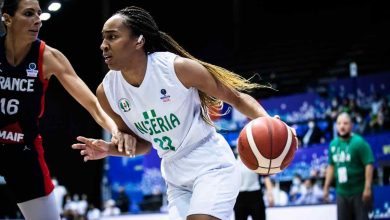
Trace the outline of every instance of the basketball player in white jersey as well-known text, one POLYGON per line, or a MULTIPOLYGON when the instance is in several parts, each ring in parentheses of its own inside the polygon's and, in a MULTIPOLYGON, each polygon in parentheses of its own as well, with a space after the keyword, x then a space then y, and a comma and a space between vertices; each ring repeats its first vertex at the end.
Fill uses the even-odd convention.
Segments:
MULTIPOLYGON (((263 87, 250 82, 236 74, 220 67, 198 60, 193 57, 169 36, 165 33, 159 30, 152 16, 145 10, 132 6, 120 10, 107 20, 102 29, 103 40, 101 47, 105 61, 110 69, 97 91, 98 98, 103 108, 114 120, 122 131, 133 134, 133 139, 124 144, 131 147, 130 154, 135 155, 147 153, 153 145, 162 159, 161 169, 168 186, 169 218, 173 220, 193 220, 230 219, 241 182, 239 170, 233 152, 223 136, 217 133, 209 116, 209 109, 221 106, 222 102, 228 103, 251 119, 269 115, 254 98, 240 91, 263 87)), ((123 148, 107 142, 78 136, 79 143, 71 146, 79 150, 85 161, 100 159, 110 155, 125 155, 123 148)))

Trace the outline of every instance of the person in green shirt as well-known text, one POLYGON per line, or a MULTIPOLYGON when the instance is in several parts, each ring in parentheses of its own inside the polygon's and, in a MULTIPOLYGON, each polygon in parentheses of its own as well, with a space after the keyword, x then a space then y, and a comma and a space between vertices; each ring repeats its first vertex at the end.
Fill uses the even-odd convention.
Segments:
POLYGON ((374 157, 370 146, 362 137, 356 134, 352 133, 352 121, 349 114, 343 112, 338 115, 336 123, 338 136, 332 140, 329 146, 328 158, 329 164, 326 171, 326 176, 324 186, 324 200, 329 202, 329 187, 334 176, 336 180, 336 189, 337 211, 338 220, 348 220, 352 219, 359 220, 369 220, 368 216, 372 203, 372 187, 374 157))

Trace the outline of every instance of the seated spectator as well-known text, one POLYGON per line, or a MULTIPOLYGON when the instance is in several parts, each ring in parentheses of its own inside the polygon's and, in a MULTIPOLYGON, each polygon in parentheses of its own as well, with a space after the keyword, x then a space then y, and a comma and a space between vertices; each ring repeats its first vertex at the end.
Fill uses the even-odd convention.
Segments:
POLYGON ((88 198, 87 194, 83 193, 81 196, 81 200, 78 201, 77 206, 77 211, 79 216, 81 217, 85 217, 86 215, 86 214, 88 207, 88 198))
POLYGON ((63 212, 63 217, 66 219, 77 219, 78 217, 78 208, 77 204, 78 200, 78 196, 76 193, 73 197, 69 194, 68 193, 65 197, 65 202, 63 212))
POLYGON ((105 202, 105 207, 102 213, 102 216, 106 216, 104 217, 111 216, 116 216, 121 214, 121 213, 120 209, 116 206, 115 200, 111 199, 110 199, 105 202))
POLYGON ((295 204, 301 205, 318 204, 322 201, 323 196, 323 192, 321 188, 316 184, 316 179, 315 177, 311 177, 307 179, 306 179, 304 183, 305 189, 301 195, 296 201, 295 204))
POLYGON ((53 191, 55 195, 56 201, 59 211, 62 216, 63 213, 63 209, 65 196, 66 196, 68 192, 67 191, 66 187, 58 183, 58 181, 56 177, 52 177, 52 181, 54 186, 54 190, 53 191))
POLYGON ((302 182, 302 177, 297 173, 295 173, 293 178, 291 187, 290 188, 289 194, 290 202, 295 203, 296 200, 303 194, 306 189, 302 182))
POLYGON ((388 99, 385 99, 385 103, 383 103, 383 110, 382 110, 384 113, 384 129, 386 130, 390 130, 390 105, 388 99))
POLYGON ((324 142, 324 138, 321 130, 316 124, 313 118, 308 121, 308 129, 302 139, 302 143, 304 147, 306 147, 313 144, 322 143, 324 142))
POLYGON ((100 220, 101 218, 101 211, 97 208, 93 205, 95 204, 89 204, 87 212, 87 219, 90 220, 100 220))
POLYGON ((116 199, 116 203, 119 208, 121 211, 121 213, 125 213, 129 211, 129 207, 131 204, 130 198, 129 197, 126 193, 125 188, 122 186, 120 186, 118 191, 119 191, 118 197, 116 199))
MULTIPOLYGON (((271 179, 272 187, 272 193, 274 201, 274 206, 286 206, 288 203, 288 193, 280 189, 279 184, 280 183, 276 183, 275 180, 271 179)), ((269 206, 268 200, 266 196, 268 193, 269 192, 265 192, 263 197, 266 207, 270 207, 269 206)))
POLYGON ((367 129, 367 122, 363 117, 361 113, 356 113, 355 115, 353 127, 353 131, 358 134, 362 135, 366 133, 367 129))
POLYGON ((163 204, 163 197, 161 191, 156 187, 155 189, 154 187, 152 194, 150 195, 144 195, 143 200, 139 205, 141 210, 144 211, 159 211, 163 204))

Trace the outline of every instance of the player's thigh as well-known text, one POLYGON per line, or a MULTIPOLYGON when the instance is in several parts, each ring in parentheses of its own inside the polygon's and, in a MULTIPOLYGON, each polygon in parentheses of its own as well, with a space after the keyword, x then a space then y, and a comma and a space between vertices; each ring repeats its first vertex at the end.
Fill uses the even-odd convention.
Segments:
POLYGON ((4 155, 2 156, 4 169, 3 173, 8 186, 13 193, 17 202, 20 203, 48 195, 52 191, 54 187, 52 183, 49 170, 44 159, 43 149, 40 143, 36 144, 30 144, 6 145, 3 150, 4 155))
POLYGON ((188 189, 174 185, 175 184, 168 183, 167 191, 168 201, 168 207, 169 219, 172 220, 181 220, 186 219, 188 212, 189 209, 192 192, 188 189))
POLYGON ((207 215, 212 216, 218 219, 229 219, 233 212, 241 181, 238 166, 231 165, 226 167, 221 166, 220 168, 212 170, 198 177, 195 182, 193 189, 193 193, 188 214, 189 216, 194 215, 207 215))

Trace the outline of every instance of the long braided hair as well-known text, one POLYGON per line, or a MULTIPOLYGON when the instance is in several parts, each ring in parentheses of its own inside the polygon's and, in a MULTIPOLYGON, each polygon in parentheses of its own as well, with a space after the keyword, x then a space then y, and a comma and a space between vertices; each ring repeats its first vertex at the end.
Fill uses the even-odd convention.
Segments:
MULTIPOLYGON (((200 63, 220 82, 224 85, 233 90, 240 91, 247 91, 259 88, 269 88, 269 86, 262 85, 255 83, 253 83, 239 75, 233 72, 223 68, 200 60, 194 57, 177 43, 171 36, 164 32, 160 31, 152 16, 145 10, 136 6, 130 6, 115 12, 124 17, 126 26, 130 28, 135 36, 143 35, 146 38, 144 48, 146 53, 151 53, 159 51, 169 51, 183 57, 198 61, 200 63)), ((202 117, 209 125, 213 125, 213 123, 209 116, 210 114, 215 115, 219 115, 218 111, 223 107, 223 101, 199 91, 200 101, 201 99, 202 117)))

